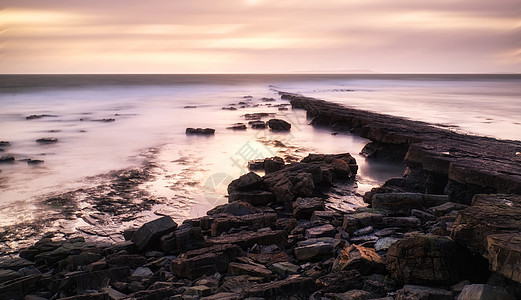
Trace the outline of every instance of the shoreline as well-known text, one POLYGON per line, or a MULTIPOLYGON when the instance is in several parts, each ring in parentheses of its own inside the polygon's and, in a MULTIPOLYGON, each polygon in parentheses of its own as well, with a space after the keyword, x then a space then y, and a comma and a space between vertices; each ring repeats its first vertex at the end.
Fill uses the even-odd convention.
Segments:
MULTIPOLYGON (((266 175, 262 177, 248 172, 228 186, 229 203, 210 210, 207 216, 184 221, 179 227, 169 216, 147 223, 138 230, 127 230, 124 237, 129 241, 109 246, 99 246, 77 239, 57 241, 47 238, 20 252, 22 258, 0 263, 0 269, 12 271, 11 278, 0 285, 0 291, 15 298, 29 294, 53 299, 91 291, 89 295, 69 299, 120 299, 131 297, 138 299, 166 298, 183 299, 239 299, 250 297, 307 299, 311 295, 342 299, 358 295, 359 299, 411 299, 412 295, 435 295, 441 299, 452 299, 459 293, 470 293, 476 289, 492 289, 505 297, 520 297, 521 272, 510 272, 508 257, 521 254, 521 250, 508 244, 520 240, 521 225, 516 218, 521 206, 521 141, 505 141, 459 134, 423 123, 349 108, 325 101, 282 92, 282 98, 289 100, 294 109, 304 108, 314 125, 325 125, 336 131, 348 131, 372 140, 362 151, 373 160, 405 160, 408 177, 388 180, 382 187, 374 189, 363 197, 372 207, 345 213, 327 209, 323 192, 333 186, 353 180, 358 166, 349 154, 329 155, 310 155, 297 163, 285 165, 275 160, 264 160, 266 175), (479 195, 505 192, 512 195, 479 195)), ((519 270, 519 259, 513 269, 519 270)))

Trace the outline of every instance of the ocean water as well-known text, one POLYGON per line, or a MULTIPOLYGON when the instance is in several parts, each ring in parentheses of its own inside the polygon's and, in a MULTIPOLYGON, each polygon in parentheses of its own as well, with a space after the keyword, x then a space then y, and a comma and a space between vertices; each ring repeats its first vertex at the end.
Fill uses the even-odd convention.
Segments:
MULTIPOLYGON (((521 140, 521 76, 512 75, 209 75, 0 75, 0 140, 11 142, 0 155, 14 155, 16 163, 0 165, 0 229, 52 218, 53 226, 70 227, 86 225, 85 220, 97 211, 90 202, 76 199, 76 214, 61 217, 62 208, 45 204, 45 199, 98 185, 104 181, 108 172, 141 166, 146 161, 151 168, 152 177, 142 183, 141 188, 162 201, 138 213, 123 226, 138 225, 158 215, 168 214, 178 221, 203 215, 208 209, 226 202, 226 187, 231 180, 247 172, 248 160, 278 155, 290 159, 299 159, 310 153, 335 153, 348 152, 355 156, 360 167, 354 192, 338 200, 337 207, 349 209, 361 204, 360 195, 391 177, 400 176, 403 171, 402 164, 386 164, 366 161, 358 153, 368 141, 349 134, 332 135, 328 129, 311 127, 302 110, 279 110, 277 105, 287 105, 278 96, 277 91, 287 91, 337 102, 350 106, 429 122, 462 132, 505 139, 521 140), (274 133, 268 130, 233 131, 225 128, 237 122, 245 122, 244 114, 267 111, 292 123, 291 133, 274 133), (215 136, 186 136, 185 127, 210 127, 216 129, 215 136), (37 144, 36 139, 55 136, 59 142, 45 145, 37 144), (42 164, 30 165, 22 159, 44 159, 42 164), (51 116, 28 120, 26 116, 43 114, 51 116), (222 110, 233 103, 237 110, 222 110), (275 98, 275 102, 267 102, 261 98, 275 98)), ((24 233, 29 236, 40 229, 33 228, 24 233)), ((24 232, 16 237, 23 238, 24 232)))

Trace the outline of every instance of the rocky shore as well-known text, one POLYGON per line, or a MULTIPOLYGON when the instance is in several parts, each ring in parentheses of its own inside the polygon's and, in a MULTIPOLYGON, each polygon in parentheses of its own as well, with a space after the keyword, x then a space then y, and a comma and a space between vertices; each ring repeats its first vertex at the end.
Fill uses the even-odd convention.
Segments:
POLYGON ((282 92, 281 97, 289 100, 294 109, 305 109, 313 125, 329 126, 336 131, 349 131, 372 140, 362 151, 369 159, 404 160, 407 167, 403 178, 394 178, 363 196, 369 206, 347 213, 332 209, 325 194, 331 187, 354 180, 358 169, 355 159, 349 154, 312 154, 298 162, 287 164, 280 158, 269 158, 255 164, 257 169, 265 169, 263 178, 251 171, 228 185, 229 203, 208 211, 207 216, 186 220, 180 225, 167 216, 124 231, 125 242, 108 245, 87 242, 80 237, 66 240, 55 238, 50 234, 15 257, 0 262, 0 299, 387 299, 521 299, 521 143, 459 134, 428 124, 347 108, 333 103, 282 92))

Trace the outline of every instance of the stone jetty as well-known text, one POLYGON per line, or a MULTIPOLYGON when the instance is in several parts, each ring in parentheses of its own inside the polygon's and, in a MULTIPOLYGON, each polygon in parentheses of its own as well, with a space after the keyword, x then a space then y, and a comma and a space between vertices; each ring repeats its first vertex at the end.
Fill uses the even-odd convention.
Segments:
POLYGON ((368 205, 351 212, 341 212, 330 207, 325 193, 330 187, 354 181, 359 166, 350 154, 312 154, 298 162, 287 164, 279 157, 256 162, 256 167, 265 170, 264 177, 251 172, 231 182, 228 188, 229 202, 208 211, 206 216, 186 220, 180 225, 167 216, 123 232, 127 242, 110 245, 91 244, 80 237, 61 241, 50 234, 12 258, 0 261, 0 299, 383 299, 387 300, 438 299, 521 299, 521 143, 459 134, 433 125, 347 108, 330 102, 282 92, 281 97, 290 101, 294 109, 305 109, 313 125, 329 126, 336 131, 348 131, 372 140, 362 151, 370 159, 405 161, 407 167, 403 177, 390 179, 383 185, 365 194, 364 199, 368 205))

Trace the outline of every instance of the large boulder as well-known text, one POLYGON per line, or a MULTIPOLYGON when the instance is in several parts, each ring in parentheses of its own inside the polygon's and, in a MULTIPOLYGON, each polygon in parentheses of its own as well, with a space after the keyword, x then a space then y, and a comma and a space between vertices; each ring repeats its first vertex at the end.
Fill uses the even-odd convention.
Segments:
POLYGON ((289 131, 291 128, 291 124, 283 120, 279 119, 269 119, 271 120, 267 121, 267 125, 274 131, 289 131))
POLYGON ((134 242, 139 250, 143 250, 148 247, 159 246, 161 236, 173 231, 177 228, 177 225, 170 216, 166 216, 146 223, 136 231, 132 237, 131 241, 134 242))
POLYGON ((207 210, 207 215, 225 214, 229 214, 235 216, 239 216, 257 213, 261 212, 261 210, 255 207, 251 204, 247 202, 239 201, 235 200, 235 202, 229 201, 233 203, 231 203, 220 205, 208 211, 207 210))
POLYGON ((489 235, 503 233, 515 233, 521 231, 521 199, 521 195, 512 195, 500 194, 492 195, 478 194, 473 197, 472 205, 466 209, 460 210, 451 235, 453 239, 462 244, 484 252, 487 250, 487 238, 489 235))
POLYGON ((504 233, 502 234, 489 235, 487 238, 488 246, 488 257, 490 265, 490 269, 495 272, 499 273, 508 278, 521 284, 521 234, 519 233, 514 234, 504 233))
POLYGON ((434 285, 455 284, 468 277, 473 267, 470 259, 471 255, 466 248, 459 245, 447 237, 419 235, 401 240, 395 243, 389 248, 386 258, 386 267, 393 279, 407 284, 434 285))
POLYGON ((325 211, 325 200, 321 198, 316 197, 312 198, 302 198, 298 197, 292 204, 293 214, 296 219, 310 219, 312 215, 315 211, 325 211))
POLYGON ((253 172, 248 172, 250 173, 245 174, 234 180, 228 185, 228 193, 231 194, 236 191, 249 191, 256 190, 260 189, 263 185, 263 178, 253 172))
POLYGON ((277 202, 285 203, 293 201, 297 197, 308 197, 312 195, 315 188, 312 174, 303 172, 299 173, 289 172, 285 172, 285 170, 281 170, 265 176, 265 182, 268 187, 275 195, 277 202))

